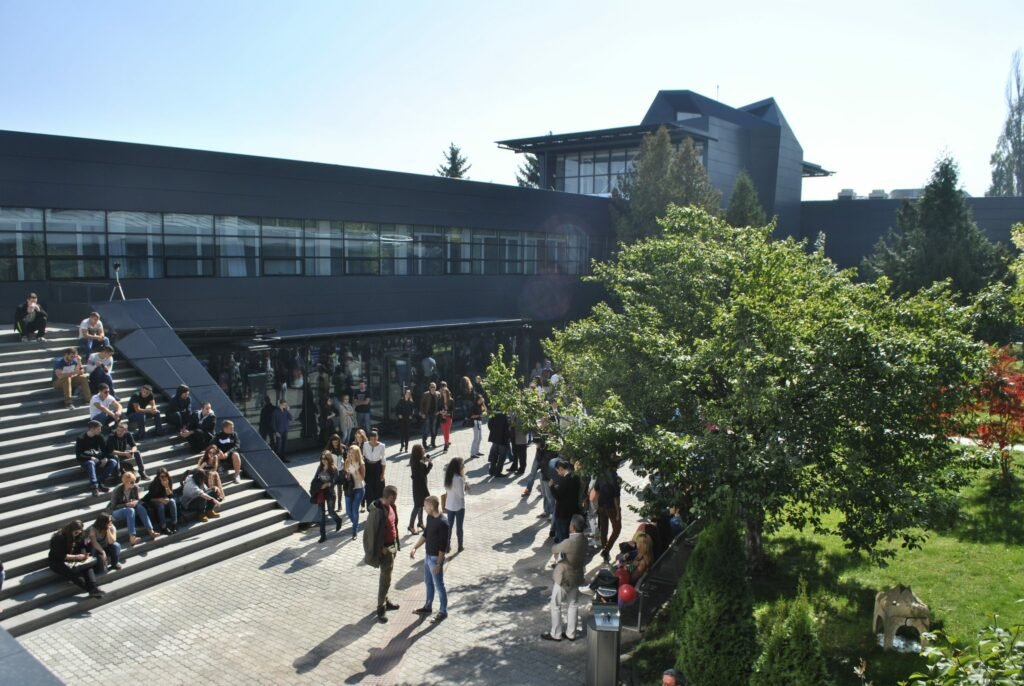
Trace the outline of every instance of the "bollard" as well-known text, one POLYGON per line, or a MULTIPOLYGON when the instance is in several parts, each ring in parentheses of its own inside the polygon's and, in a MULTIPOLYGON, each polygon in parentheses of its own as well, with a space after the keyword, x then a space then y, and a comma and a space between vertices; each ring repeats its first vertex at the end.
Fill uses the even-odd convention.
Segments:
POLYGON ((586 686, 617 686, 619 677, 620 625, 619 610, 617 605, 594 603, 592 607, 592 612, 587 621, 587 643, 586 686))

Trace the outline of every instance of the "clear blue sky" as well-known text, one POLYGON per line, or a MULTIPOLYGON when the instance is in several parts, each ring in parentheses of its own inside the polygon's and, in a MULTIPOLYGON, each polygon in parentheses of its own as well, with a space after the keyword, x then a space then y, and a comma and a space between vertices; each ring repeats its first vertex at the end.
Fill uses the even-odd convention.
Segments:
POLYGON ((806 159, 839 171, 834 178, 804 180, 804 198, 831 198, 843 186, 861 191, 923 185, 936 158, 946 150, 960 162, 965 190, 982 195, 989 182, 988 161, 1006 113, 1004 91, 1012 53, 1024 43, 1024 0, 912 0, 850 3, 785 1, 733 2, 558 2, 386 2, 213 0, 164 2, 0 0, 0 128, 255 154, 433 174, 449 141, 458 143, 470 159, 472 179, 513 184, 518 157, 493 145, 502 138, 638 124, 658 89, 691 89, 735 106, 774 96, 802 144, 806 159))

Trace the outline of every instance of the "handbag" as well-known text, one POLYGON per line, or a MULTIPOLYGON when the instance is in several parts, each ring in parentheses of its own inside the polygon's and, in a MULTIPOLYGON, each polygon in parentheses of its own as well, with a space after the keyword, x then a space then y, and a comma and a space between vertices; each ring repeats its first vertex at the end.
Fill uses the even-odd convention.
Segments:
POLYGON ((322 489, 315 494, 311 500, 314 504, 320 505, 325 503, 327 499, 327 495, 326 490, 322 489))

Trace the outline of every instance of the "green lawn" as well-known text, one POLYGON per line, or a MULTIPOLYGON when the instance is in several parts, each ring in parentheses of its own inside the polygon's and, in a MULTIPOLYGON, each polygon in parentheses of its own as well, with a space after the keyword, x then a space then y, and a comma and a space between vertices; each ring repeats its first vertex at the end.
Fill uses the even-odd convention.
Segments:
MULTIPOLYGON (((909 585, 932 610, 933 628, 941 628, 964 641, 973 641, 975 631, 987 623, 990 612, 1000 614, 1003 623, 1024 623, 1024 605, 1016 602, 1024 597, 1024 500, 1018 495, 1013 501, 999 494, 998 470, 984 470, 961 495, 961 515, 940 531, 932 531, 921 550, 903 550, 884 568, 878 567, 864 556, 848 552, 837 537, 821 536, 785 529, 767 539, 767 548, 773 563, 770 572, 753 579, 759 623, 772 616, 778 602, 795 594, 800 578, 805 580, 819 620, 820 635, 831 672, 839 686, 860 686, 852 670, 862 657, 869 662, 868 674, 875 686, 889 686, 907 677, 924 663, 918 656, 885 652, 877 646, 871 623, 875 593, 898 583, 909 585)), ((661 673, 655 669, 669 661, 672 640, 664 635, 668 619, 660 616, 637 655, 644 682, 661 673)))

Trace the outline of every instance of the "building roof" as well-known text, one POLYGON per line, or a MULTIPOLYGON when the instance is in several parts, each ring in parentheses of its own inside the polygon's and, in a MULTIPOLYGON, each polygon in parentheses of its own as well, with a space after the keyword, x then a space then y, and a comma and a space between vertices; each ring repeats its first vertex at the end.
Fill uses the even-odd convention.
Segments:
POLYGON ((716 140, 706 132, 675 122, 663 122, 646 125, 638 125, 569 133, 505 140, 496 142, 500 147, 520 152, 529 152, 536 149, 573 144, 584 146, 596 143, 604 144, 613 143, 624 145, 634 141, 639 142, 646 135, 655 131, 662 126, 668 126, 671 135, 685 135, 705 140, 716 140))
POLYGON ((683 112, 721 119, 749 128, 772 126, 779 126, 777 105, 771 98, 737 109, 689 90, 661 90, 656 96, 641 124, 666 124, 675 119, 675 113, 683 112), (672 112, 671 119, 667 119, 662 113, 672 112))

